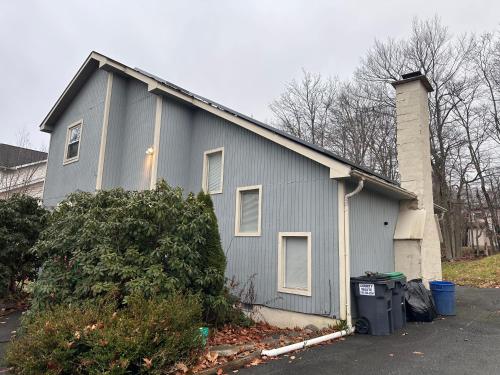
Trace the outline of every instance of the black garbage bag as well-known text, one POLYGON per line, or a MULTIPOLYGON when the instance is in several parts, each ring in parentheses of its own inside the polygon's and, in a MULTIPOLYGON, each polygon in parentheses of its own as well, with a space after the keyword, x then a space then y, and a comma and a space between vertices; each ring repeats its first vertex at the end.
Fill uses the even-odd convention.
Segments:
POLYGON ((407 321, 428 322, 433 321, 437 316, 437 314, 433 298, 431 293, 423 284, 421 279, 415 279, 407 282, 406 286, 405 297, 407 321))

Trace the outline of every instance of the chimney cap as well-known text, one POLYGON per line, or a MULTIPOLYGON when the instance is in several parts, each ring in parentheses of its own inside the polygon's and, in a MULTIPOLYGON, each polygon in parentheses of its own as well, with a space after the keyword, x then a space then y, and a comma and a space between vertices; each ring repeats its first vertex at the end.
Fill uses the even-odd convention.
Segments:
POLYGON ((404 74, 402 74, 402 79, 400 80, 395 81, 391 82, 391 86, 395 87, 402 84, 408 83, 414 81, 420 81, 427 90, 429 92, 430 92, 434 91, 429 81, 425 75, 420 72, 422 71, 414 71, 416 72, 411 72, 404 74))

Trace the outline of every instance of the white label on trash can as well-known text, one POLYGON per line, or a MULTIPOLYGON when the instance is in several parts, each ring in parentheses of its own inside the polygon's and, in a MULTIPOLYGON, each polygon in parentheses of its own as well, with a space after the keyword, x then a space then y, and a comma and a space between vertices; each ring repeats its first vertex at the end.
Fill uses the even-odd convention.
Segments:
POLYGON ((359 284, 359 291, 360 295, 371 296, 375 296, 375 289, 374 284, 359 284))

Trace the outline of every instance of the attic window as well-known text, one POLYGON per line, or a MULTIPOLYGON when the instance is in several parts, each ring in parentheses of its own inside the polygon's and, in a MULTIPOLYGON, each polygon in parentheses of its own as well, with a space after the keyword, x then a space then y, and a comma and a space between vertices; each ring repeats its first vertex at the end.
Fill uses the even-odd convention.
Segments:
POLYGON ((203 177, 203 185, 202 187, 205 192, 211 194, 218 194, 222 193, 223 181, 224 155, 224 149, 222 148, 212 150, 204 152, 203 177))
POLYGON ((79 153, 83 121, 81 120, 68 126, 67 130, 65 148, 65 152, 64 157, 63 164, 73 163, 79 159, 79 153))

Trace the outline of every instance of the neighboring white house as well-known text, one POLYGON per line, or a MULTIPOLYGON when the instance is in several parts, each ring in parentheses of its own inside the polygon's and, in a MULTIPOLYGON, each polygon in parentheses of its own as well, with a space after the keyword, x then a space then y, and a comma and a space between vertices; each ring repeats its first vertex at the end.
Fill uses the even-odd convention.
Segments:
POLYGON ((30 195, 36 198, 42 198, 46 171, 48 153, 31 149, 0 143, 0 199, 5 199, 15 193, 21 193, 30 195))

